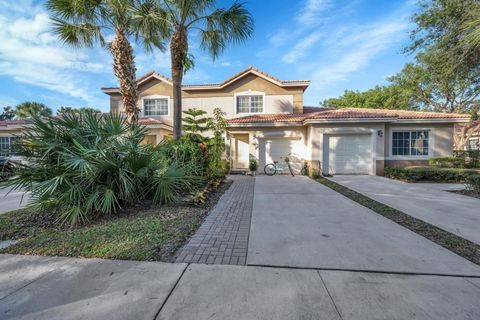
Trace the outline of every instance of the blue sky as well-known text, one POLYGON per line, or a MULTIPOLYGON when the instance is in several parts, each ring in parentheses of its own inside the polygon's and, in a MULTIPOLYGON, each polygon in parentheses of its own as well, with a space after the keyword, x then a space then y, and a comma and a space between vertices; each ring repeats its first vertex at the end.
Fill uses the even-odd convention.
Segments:
MULTIPOLYGON (((345 89, 364 90, 386 82, 385 78, 397 72, 412 58, 401 54, 402 47, 408 42, 408 32, 413 28, 409 18, 417 8, 414 0, 296 0, 250 0, 245 4, 253 14, 256 23, 254 36, 243 44, 230 46, 219 59, 213 62, 208 55, 200 50, 194 34, 190 38, 190 48, 196 59, 196 68, 186 74, 185 83, 219 82, 248 66, 252 65, 278 78, 287 80, 310 79, 312 83, 305 95, 305 105, 317 105, 324 99, 341 95, 345 89)), ((0 5, 0 107, 17 104, 26 100, 39 101, 55 109, 64 106, 80 107, 87 106, 108 110, 108 97, 99 90, 103 86, 117 86, 111 68, 111 59, 108 53, 101 48, 85 49, 73 49, 62 45, 51 32, 49 18, 41 0, 1 0, 0 5)), ((156 52, 148 55, 135 46, 138 77, 152 69, 170 77, 170 59, 168 53, 156 52)), ((219 0, 219 6, 228 6, 233 1, 219 0)))

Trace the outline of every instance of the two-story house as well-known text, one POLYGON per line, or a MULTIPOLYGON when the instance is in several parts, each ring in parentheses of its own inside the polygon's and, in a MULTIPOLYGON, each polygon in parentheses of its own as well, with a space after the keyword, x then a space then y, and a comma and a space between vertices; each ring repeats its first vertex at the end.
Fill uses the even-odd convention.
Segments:
MULTIPOLYGON (((222 108, 228 120, 227 155, 233 169, 246 169, 251 158, 257 159, 261 173, 265 164, 289 156, 295 170, 299 171, 305 161, 311 161, 312 165, 320 164, 324 173, 343 174, 382 174, 385 166, 425 165, 430 157, 452 156, 454 128, 456 123, 467 123, 470 115, 375 109, 328 109, 304 106, 303 96, 310 83, 306 80, 281 80, 250 66, 221 83, 183 85, 183 109, 200 108, 211 114, 214 108, 222 108)), ((147 126, 150 132, 146 140, 155 143, 172 135, 173 112, 172 83, 170 79, 155 72, 150 72, 138 79, 140 95, 138 102, 141 112, 139 123, 147 126)), ((15 135, 21 135, 23 128, 28 125, 28 121, 22 120, 0 121, 0 154, 9 154, 15 135)), ((112 112, 123 112, 119 88, 102 88, 103 92, 110 96, 110 108, 112 112)))
MULTIPOLYGON (((385 166, 423 165, 432 157, 452 156, 454 124, 468 121, 469 115, 375 109, 328 109, 304 106, 303 96, 310 83, 306 80, 280 80, 253 67, 249 67, 220 83, 183 85, 183 109, 200 108, 211 114, 214 108, 221 108, 226 114, 229 125, 227 139, 228 155, 233 169, 246 169, 251 158, 258 159, 260 170, 268 163, 289 156, 295 170, 299 170, 305 160, 320 164, 324 173, 345 174, 382 174, 385 166)), ((138 79, 140 95, 138 103, 141 110, 140 122, 150 129, 149 141, 155 142, 172 135, 173 109, 171 80, 155 72, 150 72, 138 79)), ((111 111, 122 111, 121 97, 118 88, 101 88, 110 98, 111 111)))

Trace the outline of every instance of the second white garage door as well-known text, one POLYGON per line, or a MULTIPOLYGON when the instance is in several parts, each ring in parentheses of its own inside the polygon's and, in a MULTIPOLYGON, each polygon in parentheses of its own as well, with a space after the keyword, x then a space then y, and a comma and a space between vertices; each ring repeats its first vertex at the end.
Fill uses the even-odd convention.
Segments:
POLYGON ((372 148, 371 135, 339 135, 337 136, 330 136, 329 141, 329 165, 333 174, 370 174, 372 171, 372 148))

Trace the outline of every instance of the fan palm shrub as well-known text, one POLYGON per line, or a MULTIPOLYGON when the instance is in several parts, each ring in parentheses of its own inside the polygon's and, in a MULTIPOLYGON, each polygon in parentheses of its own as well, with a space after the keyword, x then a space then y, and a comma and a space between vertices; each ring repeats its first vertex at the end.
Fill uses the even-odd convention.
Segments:
POLYGON ((122 206, 131 205, 144 200, 153 200, 156 204, 174 201, 184 194, 195 190, 200 181, 197 170, 191 168, 197 164, 184 161, 173 161, 161 147, 141 143, 148 131, 145 127, 130 124, 125 118, 117 114, 99 115, 92 111, 80 112, 65 112, 59 117, 46 120, 36 117, 32 119, 33 125, 27 130, 17 146, 17 151, 26 161, 15 169, 15 176, 7 183, 18 189, 23 189, 31 193, 33 204, 43 207, 57 208, 62 221, 74 225, 94 217, 115 214, 122 206))

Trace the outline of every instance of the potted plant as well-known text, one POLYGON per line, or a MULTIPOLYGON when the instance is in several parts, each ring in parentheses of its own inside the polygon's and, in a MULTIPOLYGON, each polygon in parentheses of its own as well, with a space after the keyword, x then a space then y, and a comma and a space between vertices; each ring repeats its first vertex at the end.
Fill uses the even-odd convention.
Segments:
POLYGON ((251 159, 253 160, 250 160, 249 166, 249 170, 251 171, 252 176, 256 176, 256 172, 258 168, 258 164, 256 160, 255 159, 251 159))

